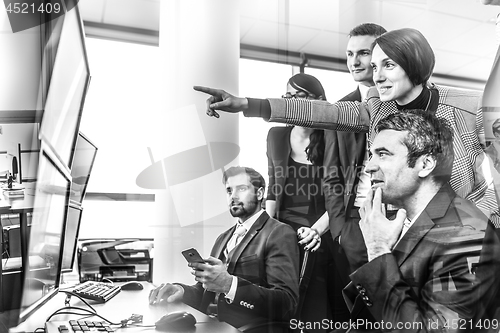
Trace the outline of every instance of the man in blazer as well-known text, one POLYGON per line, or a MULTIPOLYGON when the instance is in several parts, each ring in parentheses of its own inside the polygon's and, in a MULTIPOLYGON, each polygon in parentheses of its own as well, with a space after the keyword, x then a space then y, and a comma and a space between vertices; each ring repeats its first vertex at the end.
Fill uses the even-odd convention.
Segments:
MULTIPOLYGON (((334 285, 329 290, 329 296, 333 304, 336 319, 343 322, 349 320, 349 312, 343 300, 342 290, 349 282, 349 267, 344 253, 336 239, 339 235, 344 223, 351 218, 359 218, 358 210, 370 187, 369 175, 363 172, 367 149, 366 133, 343 132, 330 130, 324 130, 325 141, 324 166, 325 174, 323 186, 324 190, 326 207, 329 218, 329 229, 335 241, 332 246, 334 266, 329 272, 334 276, 334 285)), ((346 50, 347 66, 353 78, 358 84, 358 88, 341 99, 341 101, 363 101, 370 86, 374 86, 371 63, 371 48, 375 38, 387 31, 382 26, 371 23, 363 23, 352 29, 349 34, 349 39, 346 50)), ((356 244, 350 244, 351 247, 356 247, 356 244)))
MULTIPOLYGON (((366 166, 366 171, 371 174, 373 186, 362 210, 360 226, 367 252, 367 262, 361 263, 350 276, 352 281, 344 291, 347 303, 357 324, 350 327, 352 331, 383 331, 388 330, 409 332, 424 331, 449 332, 462 331, 473 332, 494 330, 491 326, 485 327, 484 322, 498 322, 497 294, 499 285, 498 280, 500 269, 500 243, 491 223, 473 203, 458 196, 448 184, 453 164, 453 134, 447 121, 436 117, 430 113, 418 110, 390 115, 378 124, 375 138, 371 147, 372 157, 366 166), (388 220, 383 211, 383 203, 389 203, 401 208, 394 220, 388 220)), ((342 232, 342 242, 350 240, 350 234, 342 232)))
MULTIPOLYGON (((191 286, 183 284, 164 284, 152 291, 149 297, 150 304, 157 304, 164 299, 168 302, 181 301, 202 311, 210 314, 211 309, 215 309, 218 319, 238 328, 247 325, 267 324, 273 322, 287 322, 293 317, 298 301, 299 255, 296 235, 291 227, 270 217, 261 207, 265 186, 264 178, 252 168, 232 167, 224 172, 223 183, 225 183, 230 213, 239 220, 237 224, 220 235, 215 242, 211 252, 211 256, 202 263, 189 264, 193 271, 197 284, 191 286), (227 253, 226 249, 232 242, 237 245, 227 253), (243 227, 246 231, 241 233, 234 231, 243 227)), ((280 327, 268 328, 273 332, 280 332, 280 327)), ((260 332, 268 332, 264 327, 260 332)))
MULTIPOLYGON (((369 187, 369 175, 364 178, 368 180, 366 186, 359 186, 360 190, 366 187, 364 193, 358 193, 358 186, 362 172, 367 149, 366 133, 340 132, 325 129, 325 155, 324 159, 325 173, 324 190, 326 197, 326 203, 330 221, 329 226, 334 239, 338 236, 346 219, 357 213, 361 201, 365 198, 369 187), (358 204, 356 209, 354 203, 358 204)), ((353 78, 358 84, 358 88, 344 97, 339 101, 363 101, 370 87, 374 86, 371 63, 371 50, 374 39, 387 31, 379 25, 371 23, 363 23, 352 29, 349 34, 349 39, 346 50, 347 66, 353 78)))

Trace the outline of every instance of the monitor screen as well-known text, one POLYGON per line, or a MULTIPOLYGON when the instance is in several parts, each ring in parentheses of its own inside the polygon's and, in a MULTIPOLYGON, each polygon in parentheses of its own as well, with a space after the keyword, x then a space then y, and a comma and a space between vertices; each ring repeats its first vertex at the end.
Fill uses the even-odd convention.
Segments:
MULTIPOLYGON (((64 16, 53 18, 47 18, 44 23, 40 25, 41 31, 41 40, 43 48, 42 59, 42 72, 40 88, 41 97, 43 105, 45 104, 52 74, 54 66, 59 42, 65 17, 64 16)), ((48 12, 44 14, 50 15, 48 12)))
POLYGON ((83 201, 86 191, 90 175, 94 162, 97 151, 97 147, 83 134, 79 133, 77 142, 75 148, 73 161, 71 165, 72 186, 71 187, 71 200, 81 204, 83 201))
POLYGON ((80 224, 82 213, 82 207, 73 203, 69 204, 67 217, 66 224, 66 228, 64 236, 64 243, 61 270, 63 273, 72 271, 75 257, 80 224))
POLYGON ((41 123, 40 135, 53 149, 58 154, 65 165, 69 166, 72 158, 73 148, 77 138, 81 115, 90 78, 89 66, 85 48, 83 31, 81 18, 76 5, 72 10, 68 11, 64 16, 56 53, 51 75, 41 123))
POLYGON ((57 293, 61 274, 61 262, 65 225, 69 202, 70 178, 68 169, 49 151, 42 148, 37 179, 31 228, 28 239, 27 258, 23 262, 26 268, 21 301, 20 316, 21 323, 35 310, 57 293))

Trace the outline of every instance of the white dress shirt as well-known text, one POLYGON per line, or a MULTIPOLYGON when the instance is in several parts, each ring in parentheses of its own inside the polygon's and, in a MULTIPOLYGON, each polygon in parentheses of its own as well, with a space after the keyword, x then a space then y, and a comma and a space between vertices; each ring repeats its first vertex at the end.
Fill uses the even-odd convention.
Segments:
POLYGON ((405 218, 405 221, 404 221, 402 230, 398 240, 394 245, 392 249, 393 250, 404 236, 418 218, 421 214, 424 211, 422 210, 416 214, 412 220, 405 218))
MULTIPOLYGON (((230 304, 234 300, 237 289, 237 277, 233 275, 231 286, 229 291, 225 296, 226 301, 230 304)), ((262 209, 253 215, 243 223, 243 225, 247 231, 247 233, 256 221, 262 214, 265 211, 262 209)), ((239 245, 237 243, 236 247, 239 245)), ((241 237, 241 239, 243 238, 245 237, 241 237)))

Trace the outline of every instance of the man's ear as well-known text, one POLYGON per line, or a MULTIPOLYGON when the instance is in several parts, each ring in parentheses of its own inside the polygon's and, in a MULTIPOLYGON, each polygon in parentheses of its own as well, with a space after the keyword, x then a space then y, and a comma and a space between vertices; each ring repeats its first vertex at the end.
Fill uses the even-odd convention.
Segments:
POLYGON ((436 160, 434 156, 428 154, 423 156, 419 157, 419 162, 421 166, 421 170, 419 171, 418 176, 421 178, 425 178, 429 176, 435 168, 436 166, 436 160))
POLYGON ((264 189, 265 188, 262 187, 258 188, 256 192, 258 200, 262 200, 264 197, 264 189))

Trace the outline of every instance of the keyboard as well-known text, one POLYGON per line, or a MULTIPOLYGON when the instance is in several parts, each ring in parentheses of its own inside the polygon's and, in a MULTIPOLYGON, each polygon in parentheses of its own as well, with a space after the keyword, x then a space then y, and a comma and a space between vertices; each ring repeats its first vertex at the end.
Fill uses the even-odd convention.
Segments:
POLYGON ((86 281, 74 287, 71 292, 83 298, 93 300, 102 303, 106 302, 118 294, 121 290, 120 286, 112 285, 107 283, 92 281, 86 281))
POLYGON ((78 320, 70 320, 68 321, 50 321, 45 323, 45 333, 90 333, 97 332, 110 333, 115 331, 115 329, 111 327, 109 323, 100 321, 78 320))

